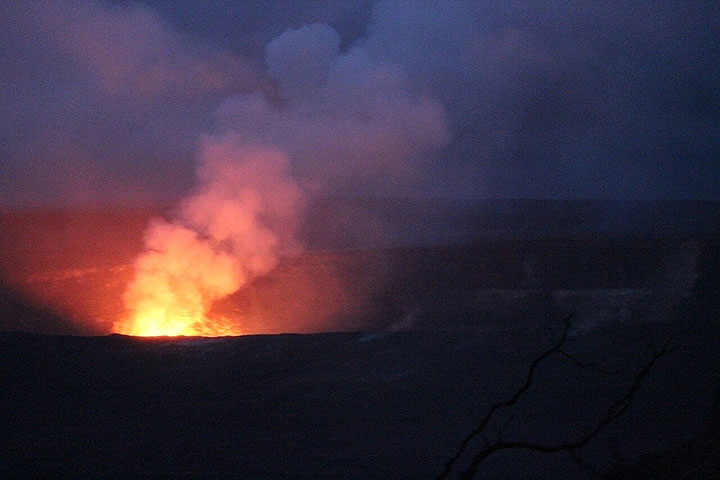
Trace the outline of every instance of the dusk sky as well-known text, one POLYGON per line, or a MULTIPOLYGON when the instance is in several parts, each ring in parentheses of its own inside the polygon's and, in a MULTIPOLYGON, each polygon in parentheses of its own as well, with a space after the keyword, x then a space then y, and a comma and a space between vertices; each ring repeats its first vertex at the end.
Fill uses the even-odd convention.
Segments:
POLYGON ((720 3, 709 1, 574 2, 570 1, 436 2, 374 2, 172 1, 117 2, 61 1, 3 1, 0 32, 0 206, 76 204, 136 204, 173 201, 186 195, 196 183, 196 169, 208 146, 229 144, 227 133, 247 144, 271 147, 287 156, 292 184, 314 196, 332 194, 482 198, 720 199, 720 3))

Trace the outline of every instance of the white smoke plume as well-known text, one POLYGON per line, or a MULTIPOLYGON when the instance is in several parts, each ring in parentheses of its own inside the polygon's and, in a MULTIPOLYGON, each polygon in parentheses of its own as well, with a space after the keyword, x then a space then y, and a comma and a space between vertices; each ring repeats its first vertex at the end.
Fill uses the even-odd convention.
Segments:
POLYGON ((115 332, 149 335, 205 334, 244 334, 242 318, 209 318, 211 304, 273 269, 282 253, 298 248, 296 236, 307 194, 324 191, 364 179, 396 181, 413 176, 415 163, 428 151, 443 146, 449 138, 442 105, 412 90, 401 69, 378 61, 359 43, 343 54, 339 49, 339 35, 331 28, 320 23, 285 32, 269 44, 265 55, 269 74, 277 83, 280 97, 271 101, 260 94, 239 95, 227 100, 217 111, 219 134, 205 137, 199 149, 198 189, 182 202, 174 219, 156 221, 146 230, 146 251, 136 260, 136 275, 125 294, 126 315, 115 325, 115 332))
POLYGON ((292 247, 302 198, 299 188, 288 174, 288 159, 283 153, 266 147, 246 145, 237 135, 229 134, 206 140, 201 148, 201 166, 198 172, 200 184, 197 192, 184 200, 175 219, 171 221, 157 220, 147 229, 145 241, 147 250, 136 260, 136 275, 123 297, 129 313, 114 328, 127 333, 147 335, 168 334, 238 334, 243 332, 238 323, 225 319, 207 319, 207 313, 214 301, 234 292, 252 278, 266 273, 276 266, 278 252, 292 247))

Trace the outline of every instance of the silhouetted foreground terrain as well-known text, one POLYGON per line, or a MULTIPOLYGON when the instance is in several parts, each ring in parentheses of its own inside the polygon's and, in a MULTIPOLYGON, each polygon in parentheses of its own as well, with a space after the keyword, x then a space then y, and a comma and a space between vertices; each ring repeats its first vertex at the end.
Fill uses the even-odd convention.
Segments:
MULTIPOLYGON (((7 333, 0 335, 3 427, 0 472, 4 477, 53 476, 67 478, 114 476, 205 478, 232 476, 250 478, 433 478, 488 407, 512 394, 523 381, 529 362, 558 336, 559 324, 531 331, 352 333, 217 338, 142 339, 125 337, 65 337, 7 333)), ((490 436, 553 443, 581 435, 626 388, 656 346, 668 337, 679 340, 675 349, 659 361, 642 384, 628 411, 579 452, 585 462, 596 468, 652 461, 650 454, 667 449, 676 452, 690 441, 710 443, 712 449, 701 458, 684 457, 670 462, 675 472, 715 469, 719 445, 707 439, 717 433, 718 395, 717 338, 689 328, 681 339, 677 328, 657 327, 628 327, 571 336, 567 349, 577 357, 615 371, 611 374, 574 364, 558 356, 540 364, 534 384, 518 404, 504 411, 488 429, 490 436)), ((492 478, 586 478, 590 473, 568 456, 506 450, 488 458, 480 472, 492 478)))
MULTIPOLYGON (((347 330, 343 333, 260 335, 216 339, 48 336, 16 332, 0 333, 0 478, 180 477, 186 478, 436 478, 451 461, 448 479, 461 476, 478 452, 498 449, 477 465, 481 478, 717 478, 720 453, 720 243, 712 226, 715 204, 706 204, 685 219, 692 228, 684 229, 682 212, 671 215, 676 227, 647 219, 655 227, 639 232, 575 227, 572 218, 587 218, 582 202, 542 204, 534 215, 508 201, 491 210, 504 234, 479 234, 460 210, 458 243, 429 235, 434 228, 420 216, 407 218, 390 244, 361 249, 368 231, 355 238, 315 238, 316 251, 284 257, 277 269, 219 304, 224 314, 262 312, 264 322, 249 314, 248 326, 256 332, 347 330), (303 297, 315 291, 331 294, 337 284, 358 299, 346 309, 327 313, 324 323, 298 324, 292 320, 320 310, 303 297), (549 454, 509 445, 560 446, 576 442, 617 411, 621 413, 579 448, 549 454), (491 410, 494 415, 457 456, 459 446, 491 410), (573 321, 560 350, 552 351, 569 313, 573 321), (423 231, 402 240, 413 224, 423 231)), ((110 315, 117 307, 145 219, 122 213, 92 218, 46 216, 47 224, 21 215, 2 234, 4 284, 0 282, 0 329, 82 334, 108 332, 110 315), (77 299, 85 302, 76 310, 96 321, 90 326, 56 308, 77 299), (118 244, 96 251, 104 239, 118 244)), ((452 231, 449 224, 439 227, 440 237, 452 231)))
MULTIPOLYGON (((563 329, 560 320, 527 311, 522 322, 475 323, 473 328, 453 331, 421 331, 252 336, 213 339, 43 336, 20 333, 0 333, 0 399, 4 420, 0 476, 24 478, 35 476, 69 478, 106 476, 196 478, 435 478, 490 407, 511 399, 526 380, 531 363, 555 342, 563 329)), ((671 294, 672 304, 663 321, 651 321, 643 316, 571 329, 563 350, 540 361, 527 390, 507 407, 501 409, 462 454, 449 478, 455 478, 487 442, 528 442, 548 446, 573 441, 592 429, 635 383, 637 388, 622 414, 577 451, 550 454, 521 449, 500 450, 483 461, 477 472, 487 478, 714 478, 718 472, 720 403, 718 262, 717 244, 706 242, 688 295, 671 294), (639 374, 661 345, 670 346, 638 382, 639 374)))

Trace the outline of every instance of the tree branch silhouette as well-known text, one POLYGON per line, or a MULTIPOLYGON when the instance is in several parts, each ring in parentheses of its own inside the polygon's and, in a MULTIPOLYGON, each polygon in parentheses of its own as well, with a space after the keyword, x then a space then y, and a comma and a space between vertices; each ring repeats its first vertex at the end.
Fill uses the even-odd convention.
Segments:
POLYGON ((558 341, 548 350, 536 357, 531 364, 524 382, 509 399, 492 405, 485 415, 478 424, 461 442, 455 454, 445 463, 443 471, 437 477, 438 480, 446 479, 455 463, 464 453, 469 443, 476 437, 483 432, 498 410, 515 405, 522 396, 531 386, 533 382, 536 370, 543 361, 552 355, 560 351, 566 341, 571 325, 571 314, 564 319, 565 324, 561 335, 558 341))
MULTIPOLYGON (((625 393, 608 407, 604 415, 600 417, 594 427, 573 441, 551 445, 526 441, 504 441, 500 438, 490 444, 486 439, 482 449, 473 455, 470 466, 457 477, 463 479, 470 479, 474 477, 483 461, 496 452, 514 449, 528 450, 543 453, 553 453, 566 452, 572 456, 601 433, 603 429, 626 412, 642 383, 658 360, 668 352, 669 340, 659 348, 641 370, 636 373, 625 393)), ((590 368, 606 375, 614 375, 623 371, 609 369, 594 363, 579 360, 563 350, 571 325, 571 314, 564 319, 564 327, 558 340, 549 348, 539 355, 531 362, 524 382, 509 399, 493 404, 474 429, 463 439, 454 455, 447 460, 442 471, 436 478, 440 480, 449 478, 453 467, 464 454, 471 441, 482 434, 500 409, 514 406, 532 386, 539 366, 548 358, 557 354, 581 368, 590 368)))

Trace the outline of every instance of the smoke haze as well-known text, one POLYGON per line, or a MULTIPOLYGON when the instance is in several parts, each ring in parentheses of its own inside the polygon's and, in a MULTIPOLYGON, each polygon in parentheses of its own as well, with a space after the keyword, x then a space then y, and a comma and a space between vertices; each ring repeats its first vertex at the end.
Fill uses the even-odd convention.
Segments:
MULTIPOLYGON (((245 332, 230 319, 208 318, 208 313, 215 301, 228 296, 253 279, 272 270, 278 264, 278 255, 297 247, 296 232, 302 220, 303 190, 323 193, 353 181, 408 178, 417 167, 408 162, 422 158, 425 152, 442 147, 449 139, 442 106, 426 96, 412 93, 402 71, 390 63, 382 63, 361 45, 341 54, 339 35, 333 29, 320 23, 286 31, 267 45, 266 60, 270 77, 277 81, 279 93, 277 105, 271 105, 262 94, 238 95, 224 102, 218 112, 220 134, 205 137, 200 148, 197 192, 182 201, 179 212, 172 221, 155 220, 145 235, 146 251, 135 262, 136 274, 124 297, 127 315, 114 325, 115 332, 145 335, 172 334, 239 334, 245 332), (290 171, 291 160, 297 160, 301 168, 290 171)), ((305 301, 314 302, 312 293, 305 301)))
MULTIPOLYGON (((193 186, 198 137, 214 130, 216 108, 231 96, 261 91, 274 108, 281 98, 299 98, 284 115, 269 114, 278 143, 293 151, 292 169, 308 179, 343 174, 335 191, 376 195, 579 198, 720 198, 718 183, 720 54, 714 37, 720 26, 720 10, 716 2, 634 2, 630 4, 544 1, 530 2, 293 2, 292 6, 270 2, 169 2, 31 1, 2 3, 2 75, 0 135, 0 202, 6 205, 169 202, 181 197, 193 186), (387 115, 394 114, 399 89, 443 104, 452 140, 443 148, 424 153, 410 169, 414 175, 390 182, 363 170, 357 153, 352 168, 334 173, 322 155, 310 155, 320 131, 358 127, 334 125, 332 108, 317 118, 303 145, 292 118, 313 107, 311 96, 344 96, 345 106, 354 105, 358 96, 375 95, 352 85, 352 77, 365 69, 375 69, 375 84, 362 81, 369 90, 381 83, 375 102, 386 102, 387 115), (298 61, 303 38, 318 42, 298 61), (330 81, 318 92, 310 85, 326 75, 330 81), (361 173, 358 180, 347 178, 352 171, 361 173), (304 68, 304 80, 293 74, 304 68)), ((402 146, 367 129, 362 133, 417 155, 412 139, 402 146)), ((417 116, 432 117, 433 103, 415 105, 417 116)), ((236 110, 250 106, 227 106, 235 118, 244 116, 236 110)), ((359 140, 355 152, 369 144, 359 140)), ((396 131, 406 133, 405 122, 396 131)), ((325 102, 338 108, 336 99, 325 102)))
MULTIPOLYGON (((338 195, 351 196, 495 198, 720 199, 720 140, 720 53, 714 35, 720 28, 720 8, 715 2, 642 2, 619 6, 609 2, 456 2, 404 1, 294 2, 292 6, 271 2, 131 2, 32 0, 2 3, 0 62, 0 207, 177 204, 173 213, 153 221, 144 236, 144 252, 134 261, 135 275, 123 297, 127 315, 115 323, 117 330, 135 332, 132 317, 185 318, 170 331, 203 333, 209 315, 215 332, 238 333, 237 325, 211 307, 275 268, 282 254, 301 250, 306 207, 315 200, 338 195)), ((303 294, 305 307, 348 303, 350 286, 329 267, 306 285, 330 286, 321 300, 314 287, 303 294)), ((383 237, 383 223, 352 209, 334 214, 332 230, 364 229, 364 237, 383 237)), ((293 279, 273 294, 293 291, 293 279)))

